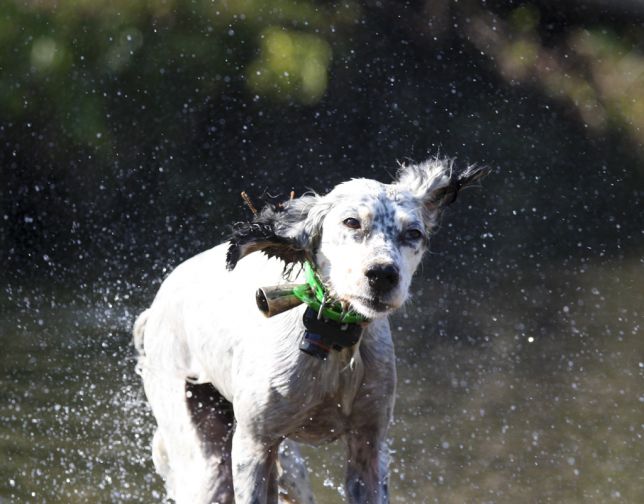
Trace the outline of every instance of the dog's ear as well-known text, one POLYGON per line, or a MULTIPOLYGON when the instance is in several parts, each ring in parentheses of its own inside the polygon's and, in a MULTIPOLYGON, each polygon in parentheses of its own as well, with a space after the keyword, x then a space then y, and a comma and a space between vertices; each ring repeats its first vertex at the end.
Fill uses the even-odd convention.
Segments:
POLYGON ((488 167, 470 166, 459 173, 454 169, 453 160, 435 158, 417 165, 403 166, 398 174, 396 184, 400 187, 409 191, 422 203, 430 221, 434 220, 439 210, 454 202, 460 190, 476 182, 489 173, 488 167))
POLYGON ((227 254, 226 263, 229 270, 234 269, 238 261, 250 253, 261 251, 270 257, 276 257, 282 260, 287 264, 301 262, 307 259, 311 259, 321 224, 320 212, 315 210, 318 203, 321 198, 315 195, 307 195, 286 202, 280 205, 267 205, 249 222, 240 223, 234 226, 227 254))

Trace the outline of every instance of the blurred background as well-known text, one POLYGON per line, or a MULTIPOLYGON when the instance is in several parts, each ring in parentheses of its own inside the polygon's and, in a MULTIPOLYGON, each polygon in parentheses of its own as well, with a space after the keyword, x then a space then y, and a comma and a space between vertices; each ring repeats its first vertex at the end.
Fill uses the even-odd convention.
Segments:
MULTIPOLYGON (((0 4, 0 278, 0 502, 162 502, 164 489, 151 464, 149 445, 154 425, 135 371, 129 330, 137 313, 149 305, 162 279, 181 261, 224 240, 233 222, 250 217, 238 194, 245 189, 257 204, 311 188, 323 193, 345 178, 363 176, 389 181, 399 162, 419 161, 436 154, 457 157, 456 167, 482 163, 494 169, 481 188, 468 190, 448 210, 413 286, 414 299, 393 321, 400 380, 392 444, 392 503, 644 502, 644 346, 641 329, 644 301, 642 192, 644 188, 644 2, 639 0, 342 0, 3 0, 0 4)), ((320 504, 342 501, 343 445, 307 451, 320 504)))

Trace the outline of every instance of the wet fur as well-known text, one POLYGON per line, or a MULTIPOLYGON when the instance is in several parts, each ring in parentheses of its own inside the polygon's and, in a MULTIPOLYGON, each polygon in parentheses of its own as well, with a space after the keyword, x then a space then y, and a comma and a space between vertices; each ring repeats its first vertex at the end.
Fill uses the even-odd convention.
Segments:
POLYGON ((325 196, 310 194, 278 206, 266 206, 251 222, 235 225, 230 241, 182 263, 164 282, 151 307, 135 323, 134 338, 139 354, 139 369, 158 427, 153 443, 153 461, 166 483, 169 495, 180 503, 239 503, 314 502, 297 442, 320 443, 343 437, 347 444, 346 495, 349 503, 388 503, 388 451, 386 435, 393 411, 396 381, 395 358, 387 316, 407 300, 411 279, 427 246, 429 234, 443 208, 453 201, 461 188, 478 180, 486 170, 471 167, 456 175, 449 160, 433 159, 423 164, 403 167, 392 185, 364 179, 342 183, 325 196), (326 360, 317 360, 297 349, 303 333, 301 306, 266 320, 256 308, 253 294, 256 287, 289 281, 302 281, 299 265, 305 258, 313 262, 330 292, 370 319, 357 346, 331 352, 326 360), (366 273, 384 264, 394 268, 400 278, 387 292, 374 292, 366 273), (346 227, 347 217, 360 221, 360 228, 346 227))

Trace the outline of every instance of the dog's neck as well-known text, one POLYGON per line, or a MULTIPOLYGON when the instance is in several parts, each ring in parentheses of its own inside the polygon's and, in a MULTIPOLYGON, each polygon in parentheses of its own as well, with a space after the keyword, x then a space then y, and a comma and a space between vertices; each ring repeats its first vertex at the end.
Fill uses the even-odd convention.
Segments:
POLYGON ((358 325, 367 322, 367 318, 353 310, 349 304, 334 300, 329 288, 322 279, 314 264, 310 260, 305 260, 302 265, 302 270, 307 283, 293 288, 293 295, 301 301, 317 312, 317 318, 344 324, 358 325))

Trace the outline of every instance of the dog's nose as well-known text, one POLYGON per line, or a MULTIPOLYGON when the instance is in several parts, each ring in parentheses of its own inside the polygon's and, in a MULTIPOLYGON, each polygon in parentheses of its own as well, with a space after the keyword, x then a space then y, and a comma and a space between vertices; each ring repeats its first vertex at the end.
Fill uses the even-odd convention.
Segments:
POLYGON ((399 273, 397 268, 392 264, 383 264, 379 265, 376 265, 367 270, 365 274, 367 276, 369 284, 377 293, 385 293, 397 285, 399 281, 399 273))

